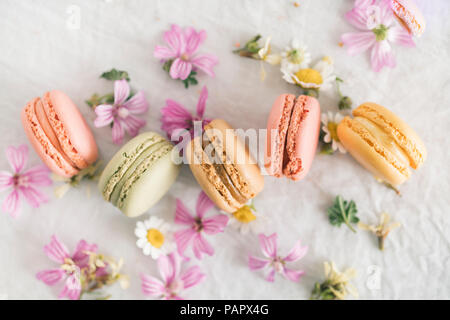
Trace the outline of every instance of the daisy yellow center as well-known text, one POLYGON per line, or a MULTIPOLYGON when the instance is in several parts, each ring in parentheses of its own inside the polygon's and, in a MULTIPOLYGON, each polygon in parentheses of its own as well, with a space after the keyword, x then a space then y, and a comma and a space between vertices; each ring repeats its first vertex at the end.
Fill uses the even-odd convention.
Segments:
POLYGON ((337 133, 337 128, 338 124, 335 122, 330 121, 329 123, 328 121, 327 127, 331 136, 332 140, 339 141, 339 139, 337 133))
POLYGON ((147 239, 148 241, 153 247, 158 248, 159 248, 163 245, 164 241, 164 236, 159 230, 152 228, 154 229, 149 229, 147 232, 147 239))
POLYGON ((243 223, 249 223, 252 221, 256 220, 256 217, 252 212, 249 206, 245 206, 241 208, 233 213, 234 218, 240 222, 243 223))
POLYGON ((323 84, 323 79, 319 71, 309 68, 305 68, 307 69, 302 69, 298 71, 295 75, 300 82, 307 83, 313 83, 319 85, 323 84))

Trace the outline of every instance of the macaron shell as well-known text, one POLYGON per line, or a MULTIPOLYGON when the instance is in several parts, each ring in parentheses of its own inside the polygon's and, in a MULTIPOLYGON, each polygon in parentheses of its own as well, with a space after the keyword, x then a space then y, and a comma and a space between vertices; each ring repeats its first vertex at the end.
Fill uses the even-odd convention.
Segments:
POLYGON ((377 104, 368 102, 362 104, 357 108, 353 110, 353 115, 356 116, 363 117, 373 122, 380 127, 394 139, 399 146, 403 149, 410 159, 410 164, 412 168, 417 169, 423 164, 427 157, 427 153, 425 145, 415 131, 393 113, 387 109, 377 104))
POLYGON ((408 168, 396 167, 395 165, 399 166, 400 164, 395 162, 395 159, 390 155, 389 151, 385 150, 376 140, 376 137, 371 136, 369 132, 349 117, 345 117, 338 126, 337 131, 338 136, 341 142, 349 153, 363 166, 368 170, 373 173, 375 177, 383 180, 395 186, 403 183, 409 178, 410 172, 408 168))
POLYGON ((69 178, 80 172, 70 164, 61 153, 52 143, 50 139, 47 136, 36 115, 35 109, 35 105, 39 100, 39 98, 35 98, 24 107, 21 113, 21 118, 24 129, 29 140, 38 155, 49 169, 58 175, 69 178))
POLYGON ((44 108, 63 149, 69 158, 81 169, 82 169, 95 162, 98 156, 98 149, 92 133, 84 118, 77 107, 65 93, 57 90, 53 90, 44 95, 44 108))
POLYGON ((426 27, 426 23, 425 19, 420 10, 417 6, 414 1, 410 0, 392 0, 391 5, 394 12, 397 17, 406 27, 412 34, 416 36, 420 36, 424 32, 426 27))
POLYGON ((272 108, 268 118, 267 127, 266 149, 264 157, 265 167, 268 174, 277 177, 281 177, 282 175, 284 151, 286 138, 292 110, 296 96, 291 94, 283 94, 278 96, 272 106, 272 108))
POLYGON ((195 178, 203 190, 216 205, 216 206, 225 212, 232 213, 239 209, 242 206, 232 196, 215 171, 214 167, 210 162, 208 157, 201 147, 201 137, 196 137, 190 141, 186 149, 186 159, 188 160, 190 168, 195 178))
POLYGON ((317 99, 313 97, 303 95, 298 97, 292 114, 288 132, 286 146, 287 162, 285 161, 283 172, 285 176, 294 180, 300 180, 306 176, 310 169, 316 152, 319 137, 320 127, 320 105, 317 99))
POLYGON ((121 209, 124 214, 129 217, 136 217, 144 213, 155 204, 164 196, 176 179, 180 170, 180 166, 175 164, 172 160, 172 153, 169 152, 155 162, 152 166, 147 169, 133 185, 124 201, 121 209))

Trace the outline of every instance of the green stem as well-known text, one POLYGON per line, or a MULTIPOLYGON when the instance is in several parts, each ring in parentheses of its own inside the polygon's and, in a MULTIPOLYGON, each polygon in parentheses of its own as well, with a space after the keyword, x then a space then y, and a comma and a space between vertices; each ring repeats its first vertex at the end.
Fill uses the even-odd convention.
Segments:
MULTIPOLYGON (((346 214, 342 214, 345 223, 355 234, 356 232, 356 230, 352 227, 347 218, 345 215, 346 214)), ((345 210, 343 202, 342 197, 339 196, 338 199, 339 205, 341 212, 345 213, 345 210)))

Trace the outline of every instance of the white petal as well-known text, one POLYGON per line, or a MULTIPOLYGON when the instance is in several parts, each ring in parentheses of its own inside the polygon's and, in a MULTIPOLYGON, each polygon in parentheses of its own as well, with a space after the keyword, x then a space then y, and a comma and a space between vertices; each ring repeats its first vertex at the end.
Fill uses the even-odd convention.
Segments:
POLYGON ((148 255, 146 256, 150 255, 152 247, 150 243, 146 242, 144 246, 143 251, 144 255, 148 255))
POLYGON ((144 248, 145 244, 148 243, 147 239, 145 238, 141 238, 137 240, 136 243, 137 247, 142 248, 144 248))

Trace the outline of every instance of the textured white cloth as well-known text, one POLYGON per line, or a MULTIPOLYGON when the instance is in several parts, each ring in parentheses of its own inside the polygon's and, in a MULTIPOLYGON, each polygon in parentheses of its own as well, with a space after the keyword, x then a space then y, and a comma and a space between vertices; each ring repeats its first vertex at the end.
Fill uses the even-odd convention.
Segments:
MULTIPOLYGON (((278 68, 266 65, 267 80, 260 82, 260 63, 231 54, 236 42, 244 43, 257 33, 272 37, 274 46, 282 49, 295 36, 307 45, 315 62, 325 54, 334 58, 337 75, 346 80, 341 89, 353 99, 355 106, 365 101, 374 101, 388 107, 411 125, 425 141, 429 154, 426 164, 401 187, 402 197, 378 183, 348 155, 317 156, 309 175, 301 183, 266 176, 264 191, 255 199, 255 207, 272 221, 266 232, 278 232, 281 253, 286 253, 300 237, 309 248, 307 257, 291 266, 304 269, 307 275, 297 284, 277 276, 275 283, 267 283, 259 272, 251 272, 247 265, 247 254, 261 255, 256 235, 243 236, 230 227, 224 233, 208 238, 216 250, 215 255, 197 262, 207 274, 206 282, 184 293, 185 298, 307 299, 315 282, 323 280, 323 261, 332 260, 341 268, 354 267, 359 273, 354 282, 362 299, 450 298, 450 256, 449 197, 450 187, 448 126, 450 118, 450 69, 449 64, 450 42, 449 1, 419 1, 428 22, 425 34, 416 41, 416 50, 395 46, 398 67, 377 73, 371 72, 368 52, 352 58, 338 44, 342 33, 356 30, 342 17, 352 7, 352 1, 320 0, 299 0, 300 7, 294 7, 293 1, 137 1, 133 0, 85 1, 68 0, 24 1, 1 0, 0 5, 0 86, 1 90, 0 147, 28 143, 18 114, 26 102, 50 89, 62 89, 75 101, 91 126, 95 117, 84 101, 94 93, 106 93, 112 91, 112 83, 98 78, 101 73, 113 67, 129 71, 133 89, 143 89, 150 103, 146 129, 160 132, 160 110, 168 98, 174 99, 194 112, 201 86, 208 85, 207 117, 227 119, 235 128, 264 128, 272 102, 280 93, 299 91, 284 81, 278 68), (163 43, 162 34, 173 23, 207 30, 208 37, 200 51, 216 54, 220 60, 214 79, 203 74, 198 77, 200 85, 186 89, 178 82, 170 79, 153 56, 154 45, 163 43), (404 225, 388 237, 385 252, 378 251, 375 237, 364 230, 354 234, 344 227, 336 228, 328 222, 326 210, 337 193, 356 201, 362 221, 374 224, 383 210, 404 225), (377 273, 381 277, 377 289, 377 273)), ((131 287, 124 292, 117 286, 108 290, 118 299, 142 299, 139 276, 141 272, 158 275, 155 262, 136 248, 134 230, 136 221, 147 218, 129 219, 101 198, 94 183, 84 183, 81 188, 71 191, 61 200, 55 198, 35 211, 23 202, 21 216, 14 221, 6 214, 0 214, 0 298, 55 299, 60 288, 47 286, 35 278, 36 272, 56 266, 44 254, 42 248, 55 233, 72 249, 80 238, 98 244, 102 253, 125 259, 124 272, 131 277, 131 287), (90 187, 90 197, 85 196, 90 187)), ((178 179, 165 197, 148 212, 173 222, 176 198, 181 198, 193 212, 199 188, 188 167, 184 166, 178 179)), ((110 128, 93 129, 103 159, 107 161, 119 148, 112 143, 110 128)), ((338 95, 333 92, 320 96, 322 110, 337 110, 338 95)), ((0 158, 0 169, 10 170, 3 154, 0 158)), ((29 165, 40 163, 36 154, 31 151, 29 165)))

